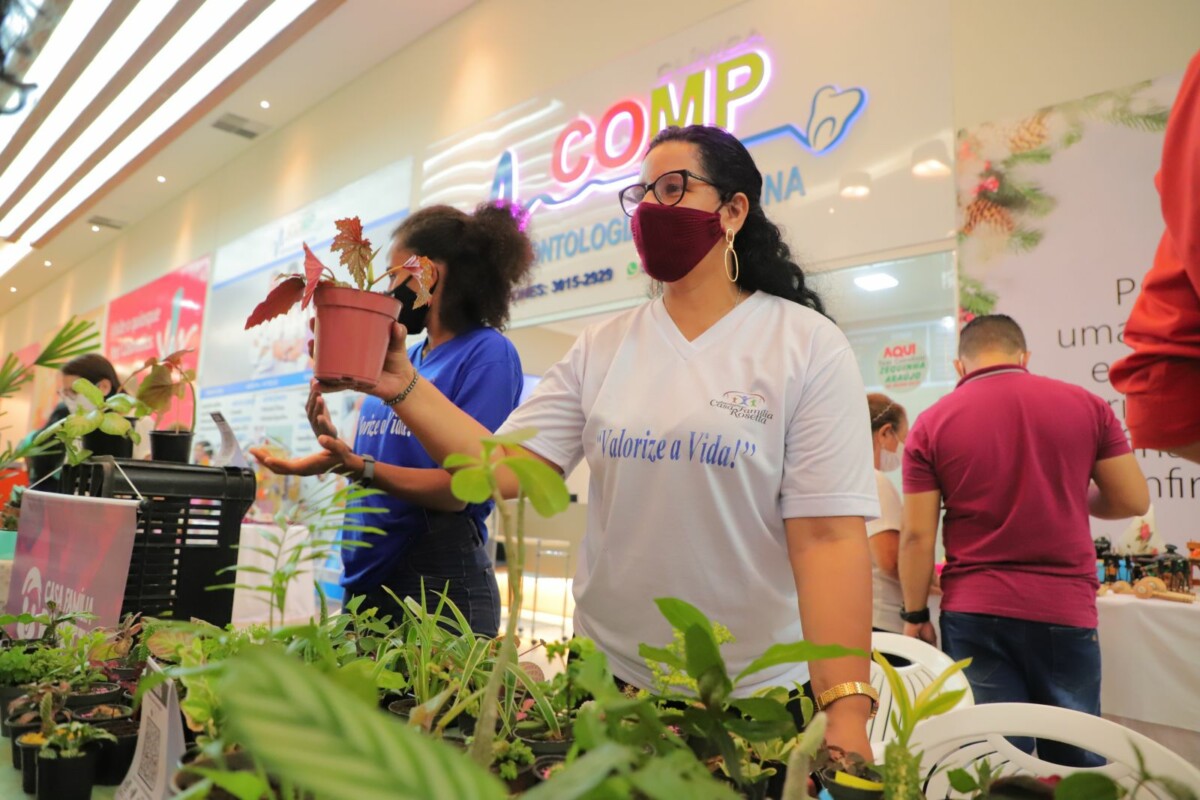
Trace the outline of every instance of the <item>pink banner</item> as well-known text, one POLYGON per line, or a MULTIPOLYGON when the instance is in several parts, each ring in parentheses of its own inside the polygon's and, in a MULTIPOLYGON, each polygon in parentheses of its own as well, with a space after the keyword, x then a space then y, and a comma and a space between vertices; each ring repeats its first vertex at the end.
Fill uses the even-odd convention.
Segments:
MULTIPOLYGON (((192 262, 114 300, 109 305, 105 341, 105 354, 117 369, 118 376, 123 380, 143 366, 148 357, 162 358, 176 351, 189 349, 193 351, 184 357, 184 366, 194 371, 198 365, 201 333, 209 273, 209 259, 205 257, 192 262)), ((189 423, 193 398, 189 396, 175 404, 159 421, 161 428, 179 422, 189 423)))
MULTIPOLYGON (((70 496, 31 490, 23 496, 7 609, 9 613, 41 614, 46 611, 48 601, 55 602, 59 611, 82 611, 94 614, 96 619, 79 627, 115 626, 119 621, 136 529, 137 501, 70 496)), ((34 638, 41 634, 41 625, 17 625, 16 638, 34 638)))

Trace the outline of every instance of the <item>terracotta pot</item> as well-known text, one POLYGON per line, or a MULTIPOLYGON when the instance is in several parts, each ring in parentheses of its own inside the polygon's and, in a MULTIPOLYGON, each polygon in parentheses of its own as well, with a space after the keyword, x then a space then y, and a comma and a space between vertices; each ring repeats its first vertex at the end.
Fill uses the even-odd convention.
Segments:
POLYGON ((155 461, 188 464, 191 458, 192 448, 193 432, 187 431, 154 430, 150 434, 151 459, 155 461))
POLYGON ((346 288, 323 285, 316 290, 314 300, 316 311, 314 354, 314 375, 319 381, 333 383, 349 381, 372 385, 379 381, 390 338, 391 324, 396 321, 401 308, 401 302, 389 295, 346 288))

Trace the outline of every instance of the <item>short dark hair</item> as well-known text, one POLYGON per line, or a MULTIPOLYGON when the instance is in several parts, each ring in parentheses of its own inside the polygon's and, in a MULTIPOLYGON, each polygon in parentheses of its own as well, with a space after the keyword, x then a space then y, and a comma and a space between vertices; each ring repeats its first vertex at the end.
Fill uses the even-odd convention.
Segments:
POLYGON ((61 367, 62 374, 86 379, 95 385, 106 378, 110 383, 109 397, 118 391, 120 384, 114 367, 108 359, 97 353, 90 353, 73 358, 61 367))
POLYGON ((1016 321, 1004 314, 992 314, 973 318, 960 332, 958 351, 959 358, 973 358, 984 352, 1022 353, 1027 351, 1026 341, 1022 330, 1016 321))
POLYGON ((439 312, 440 322, 456 335, 479 325, 502 329, 508 321, 513 290, 525 281, 534 263, 533 245, 527 231, 528 215, 518 206, 506 203, 488 202, 479 205, 471 215, 448 205, 437 205, 421 209, 405 219, 392 234, 395 241, 415 254, 445 263, 448 269, 441 279, 439 312))

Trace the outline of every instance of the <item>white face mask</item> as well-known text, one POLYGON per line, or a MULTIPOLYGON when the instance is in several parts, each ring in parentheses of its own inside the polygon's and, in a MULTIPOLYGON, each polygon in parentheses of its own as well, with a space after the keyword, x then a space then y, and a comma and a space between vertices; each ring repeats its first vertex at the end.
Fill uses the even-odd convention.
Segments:
POLYGON ((880 455, 880 470, 884 472, 890 472, 895 471, 901 468, 903 456, 904 447, 903 443, 898 443, 897 450, 893 452, 886 449, 881 448, 880 455))
POLYGON ((73 414, 79 407, 79 400, 74 397, 64 397, 63 402, 69 412, 73 414))

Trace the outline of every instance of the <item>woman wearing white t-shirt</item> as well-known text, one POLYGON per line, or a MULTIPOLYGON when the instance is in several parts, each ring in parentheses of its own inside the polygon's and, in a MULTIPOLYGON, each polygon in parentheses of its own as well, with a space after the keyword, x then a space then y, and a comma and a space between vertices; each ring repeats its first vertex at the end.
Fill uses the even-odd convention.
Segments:
MULTIPOLYGON (((573 589, 576 600, 575 629, 607 654, 616 676, 636 686, 651 687, 651 674, 637 651, 638 643, 667 644, 672 632, 652 601, 665 595, 683 598, 730 628, 737 640, 722 649, 734 675, 773 644, 800 640, 870 649, 870 558, 863 519, 878 514, 862 380, 847 338, 828 318, 761 204, 762 176, 740 141, 718 127, 667 128, 656 136, 642 164, 641 181, 620 193, 645 271, 663 284, 662 296, 586 331, 500 430, 536 428, 527 449, 566 475, 585 457, 591 469, 587 528, 573 589)), ((381 382, 361 389, 385 400, 436 460, 455 452, 479 452, 479 439, 488 433, 416 374, 405 353, 404 330, 397 324, 381 382)), ((873 705, 866 658, 843 658, 812 663, 812 690, 828 713, 827 741, 850 751, 870 755, 865 726, 873 705)), ((809 678, 808 665, 783 665, 755 675, 745 692, 769 685, 794 686, 809 678)), ((509 474, 502 489, 515 496, 516 480, 509 474)))
POLYGON ((880 516, 866 525, 872 561, 873 609, 873 629, 903 634, 903 623, 899 616, 903 600, 898 573, 898 553, 899 533, 902 517, 902 503, 898 492, 885 473, 899 470, 902 462, 903 446, 909 427, 905 409, 883 394, 874 393, 867 396, 873 442, 875 475, 880 506, 880 516))

